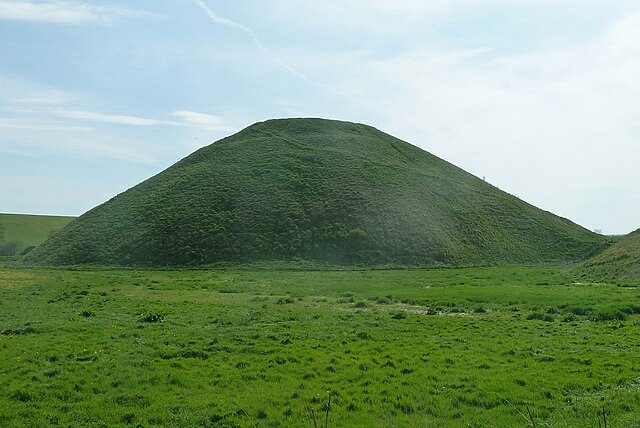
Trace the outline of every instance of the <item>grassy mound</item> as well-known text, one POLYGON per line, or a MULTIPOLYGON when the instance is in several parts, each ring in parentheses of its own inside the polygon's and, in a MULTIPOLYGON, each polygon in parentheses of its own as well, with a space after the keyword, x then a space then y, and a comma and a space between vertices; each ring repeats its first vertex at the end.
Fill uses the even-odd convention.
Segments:
POLYGON ((640 280, 640 230, 637 230, 600 254, 588 260, 578 268, 579 273, 584 277, 596 280, 640 280))
POLYGON ((33 215, 15 214, 0 214, 0 256, 10 256, 19 255, 39 245, 60 229, 73 220, 73 217, 33 215))
POLYGON ((299 259, 333 263, 432 265, 557 262, 583 260, 604 248, 606 239, 567 220, 541 210, 416 147, 366 125, 318 119, 282 119, 257 123, 238 133, 199 150, 160 173, 83 215, 28 256, 28 262, 39 264, 164 265, 200 265, 222 262, 246 262, 299 259))

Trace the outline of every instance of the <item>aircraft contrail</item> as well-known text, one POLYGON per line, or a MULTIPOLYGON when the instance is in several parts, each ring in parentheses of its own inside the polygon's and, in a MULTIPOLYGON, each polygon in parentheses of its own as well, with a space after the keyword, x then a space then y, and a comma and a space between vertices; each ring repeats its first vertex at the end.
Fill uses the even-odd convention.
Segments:
POLYGON ((296 77, 308 83, 318 86, 323 86, 312 81, 304 74, 283 61, 279 58, 268 48, 260 41, 256 34, 251 28, 230 19, 221 16, 217 14, 202 0, 194 0, 196 5, 200 7, 207 15, 212 22, 212 23, 228 27, 242 32, 249 36, 252 41, 257 48, 279 66, 296 77))

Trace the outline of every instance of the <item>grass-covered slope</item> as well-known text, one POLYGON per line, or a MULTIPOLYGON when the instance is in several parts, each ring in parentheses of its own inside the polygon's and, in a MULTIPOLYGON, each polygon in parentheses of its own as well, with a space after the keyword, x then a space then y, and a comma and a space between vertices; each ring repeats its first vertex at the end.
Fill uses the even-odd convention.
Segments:
POLYGON ((31 254, 27 261, 40 264, 169 265, 197 265, 220 262, 299 259, 336 263, 436 265, 447 264, 562 262, 584 259, 603 248, 605 239, 569 221, 533 207, 425 151, 371 127, 353 123, 316 119, 282 119, 257 123, 236 134, 201 149, 166 170, 81 216, 31 254))
POLYGON ((49 238, 52 234, 61 229, 67 224, 73 220, 74 217, 37 215, 15 214, 0 214, 0 256, 9 256, 18 255, 40 244, 49 238))
POLYGON ((640 230, 637 230, 600 254, 588 260, 579 267, 579 272, 582 276, 596 280, 640 280, 640 230))

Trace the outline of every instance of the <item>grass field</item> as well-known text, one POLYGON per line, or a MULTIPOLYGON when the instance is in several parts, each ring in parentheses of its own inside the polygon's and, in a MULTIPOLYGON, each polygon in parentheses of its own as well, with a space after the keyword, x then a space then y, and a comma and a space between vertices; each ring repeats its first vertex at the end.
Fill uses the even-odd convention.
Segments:
POLYGON ((423 426, 480 427, 487 426, 640 427, 640 292, 632 286, 575 283, 569 270, 562 268, 487 268, 387 271, 228 271, 25 270, 5 265, 0 270, 0 426, 167 426, 252 427, 423 426))
POLYGON ((38 215, 14 214, 4 214, 0 213, 0 256, 19 254, 29 247, 34 247, 42 243, 53 233, 61 229, 73 219, 74 217, 38 215))

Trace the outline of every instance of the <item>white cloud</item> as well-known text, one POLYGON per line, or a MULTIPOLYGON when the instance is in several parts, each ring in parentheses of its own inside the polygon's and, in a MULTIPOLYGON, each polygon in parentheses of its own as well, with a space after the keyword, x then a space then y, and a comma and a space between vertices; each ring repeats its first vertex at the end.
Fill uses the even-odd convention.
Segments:
POLYGON ((187 111, 174 111, 170 115, 174 120, 169 120, 145 117, 126 114, 116 114, 75 110, 55 110, 51 113, 57 117, 71 120, 129 126, 141 126, 145 127, 156 126, 176 126, 197 127, 206 129, 222 131, 228 129, 221 117, 199 112, 187 111))
POLYGON ((353 119, 369 122, 441 156, 531 202, 594 228, 603 228, 607 232, 625 232, 637 227, 625 214, 608 210, 612 193, 597 191, 616 182, 616 195, 628 195, 628 210, 633 211, 631 196, 637 193, 635 185, 640 179, 637 167, 640 162, 640 115, 636 106, 640 88, 640 13, 621 20, 599 39, 576 46, 533 51, 522 54, 506 54, 490 50, 452 52, 448 50, 418 50, 385 58, 369 56, 322 56, 309 66, 332 81, 339 91, 349 95, 348 105, 353 119), (587 211, 582 206, 599 207, 587 211), (577 200, 591 197, 591 202, 577 200))
POLYGON ((151 126, 166 125, 173 126, 180 125, 180 123, 173 121, 168 121, 156 119, 137 116, 105 113, 87 111, 67 110, 63 110, 59 111, 55 111, 54 114, 59 117, 83 121, 107 123, 119 125, 138 126, 151 126))
POLYGON ((22 21, 29 21, 44 22, 60 24, 91 24, 108 22, 117 17, 124 17, 138 15, 142 13, 131 9, 91 5, 85 2, 73 1, 60 1, 56 0, 46 1, 4 0, 0 0, 0 19, 22 21))
POLYGON ((63 125, 59 126, 38 122, 27 123, 23 122, 21 126, 0 127, 2 130, 2 142, 11 141, 10 149, 14 151, 21 151, 40 155, 43 150, 56 153, 65 153, 80 156, 95 157, 122 160, 137 163, 152 163, 156 160, 147 143, 134 139, 113 136, 103 130, 99 132, 93 129, 63 125))
POLYGON ((225 125, 223 120, 221 117, 204 113, 189 111, 176 111, 170 114, 186 124, 215 130, 224 130, 228 129, 225 125))
POLYGON ((60 121, 42 120, 36 120, 20 118, 6 118, 0 117, 0 129, 19 129, 28 130, 51 131, 91 131, 94 129, 90 127, 73 126, 60 121))
POLYGON ((14 99, 13 103, 23 106, 53 106, 67 104, 74 99, 68 94, 64 92, 56 90, 46 90, 36 94, 34 93, 29 95, 14 99))
MULTIPOLYGON (((340 30, 357 31, 392 32, 406 28, 407 23, 423 22, 450 14, 455 6, 455 1, 449 0, 352 0, 348 1, 336 0, 303 0, 296 3, 295 10, 300 19, 298 22, 304 26, 325 28, 329 27, 340 30)), ((277 15, 286 18, 290 17, 292 6, 290 1, 284 0, 278 0, 273 7, 277 15)))
POLYGON ((337 31, 357 34, 362 32, 388 34, 406 33, 418 38, 416 31, 427 30, 435 23, 451 17, 485 16, 494 13, 503 19, 508 19, 509 12, 529 10, 533 16, 539 14, 540 10, 551 10, 573 16, 587 12, 605 13, 615 9, 622 10, 637 7, 637 0, 617 0, 613 2, 606 2, 602 0, 348 0, 297 0, 293 8, 291 0, 274 0, 265 4, 265 12, 269 12, 280 22, 308 31, 332 32, 337 31), (295 10, 295 21, 291 19, 292 10, 295 10))

